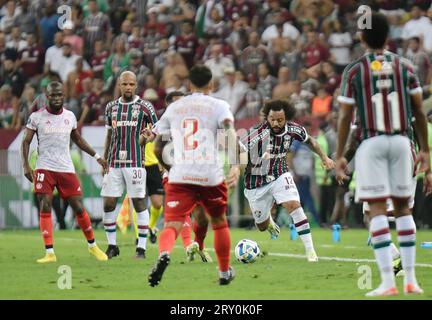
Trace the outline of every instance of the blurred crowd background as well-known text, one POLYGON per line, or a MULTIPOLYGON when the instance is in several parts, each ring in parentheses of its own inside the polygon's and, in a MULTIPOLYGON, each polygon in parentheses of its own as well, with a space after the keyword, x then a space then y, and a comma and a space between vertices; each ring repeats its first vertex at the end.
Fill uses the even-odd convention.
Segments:
MULTIPOLYGON (((424 90, 424 110, 432 119, 432 66, 432 11, 431 0, 374 0, 369 1, 337 0, 89 0, 78 1, 32 0, 0 1, 0 129, 19 130, 24 126, 30 114, 46 105, 45 89, 50 81, 59 79, 64 85, 67 107, 75 113, 80 126, 99 126, 104 124, 105 104, 118 96, 117 77, 124 69, 136 72, 138 79, 138 94, 145 99, 151 101, 160 117, 165 109, 164 99, 167 93, 174 91, 187 92, 188 70, 196 63, 203 63, 211 69, 214 77, 214 96, 229 102, 239 128, 247 128, 258 121, 261 108, 266 101, 277 98, 288 98, 298 111, 296 120, 308 129, 330 156, 335 154, 337 129, 337 97, 344 67, 365 52, 357 33, 358 7, 363 4, 382 12, 388 17, 391 27, 387 49, 402 55, 413 62, 424 90)), ((300 144, 294 146, 291 164, 305 209, 313 216, 316 223, 324 227, 339 221, 345 227, 362 226, 361 208, 352 201, 356 181, 338 188, 333 175, 322 170, 318 161, 307 147, 300 144)), ((421 195, 422 178, 420 175, 414 216, 419 227, 432 228, 432 199, 421 195)), ((284 214, 276 210, 280 223, 284 222, 284 214)))

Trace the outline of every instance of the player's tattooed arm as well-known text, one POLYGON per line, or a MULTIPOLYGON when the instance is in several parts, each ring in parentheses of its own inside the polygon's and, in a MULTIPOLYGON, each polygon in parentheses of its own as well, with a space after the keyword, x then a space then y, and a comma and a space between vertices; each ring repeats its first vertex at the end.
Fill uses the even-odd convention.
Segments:
MULTIPOLYGON (((71 133, 71 138, 74 143, 82 150, 91 156, 94 157, 96 156, 96 152, 87 142, 80 134, 77 129, 73 129, 71 133)), ((99 156, 100 157, 96 157, 98 163, 102 166, 103 170, 103 174, 109 173, 108 172, 108 166, 107 161, 99 156)))
POLYGON ((229 119, 225 119, 223 123, 224 128, 226 134, 228 138, 228 159, 230 166, 230 171, 226 179, 227 186, 230 188, 234 187, 237 185, 240 174, 240 168, 239 164, 240 156, 240 148, 237 134, 235 130, 233 121, 229 119))
POLYGON ((329 158, 324 152, 318 143, 316 139, 310 136, 309 137, 305 143, 320 157, 322 163, 323 168, 324 168, 328 170, 334 169, 335 165, 334 161, 329 158))
POLYGON ((28 161, 30 145, 35 133, 33 130, 26 128, 24 133, 24 137, 21 146, 21 150, 22 160, 24 172, 25 177, 31 182, 33 182, 33 171, 30 166, 28 161))
POLYGON ((347 159, 344 156, 344 151, 345 147, 349 134, 352 117, 353 117, 354 107, 353 105, 342 103, 340 106, 339 116, 338 123, 338 129, 339 129, 337 142, 336 163, 336 179, 340 185, 344 182, 342 181, 350 178, 346 174, 348 163, 347 159))
POLYGON ((354 130, 353 129, 349 137, 348 142, 347 148, 345 150, 344 157, 346 158, 347 162, 349 162, 353 159, 357 149, 358 149, 359 145, 359 141, 356 136, 356 131, 354 130))
POLYGON ((159 161, 159 162, 162 166, 164 168, 168 171, 170 170, 171 166, 164 161, 163 152, 164 148, 168 143, 170 140, 170 136, 168 135, 157 135, 154 141, 154 151, 155 155, 159 161))

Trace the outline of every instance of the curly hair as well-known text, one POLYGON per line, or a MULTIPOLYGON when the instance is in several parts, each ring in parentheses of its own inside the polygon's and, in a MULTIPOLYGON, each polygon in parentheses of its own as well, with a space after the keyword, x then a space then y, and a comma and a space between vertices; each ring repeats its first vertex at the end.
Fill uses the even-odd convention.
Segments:
POLYGON ((280 100, 272 100, 266 103, 263 108, 263 112, 267 119, 267 117, 272 109, 274 111, 279 111, 283 110, 285 114, 285 116, 287 120, 288 121, 292 120, 295 116, 296 114, 296 110, 294 106, 287 100, 283 100, 279 99, 280 100))

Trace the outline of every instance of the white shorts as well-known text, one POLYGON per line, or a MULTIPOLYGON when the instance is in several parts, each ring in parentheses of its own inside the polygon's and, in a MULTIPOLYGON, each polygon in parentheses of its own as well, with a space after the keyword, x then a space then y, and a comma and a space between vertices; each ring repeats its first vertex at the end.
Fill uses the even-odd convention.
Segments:
POLYGON ((382 135, 363 140, 356 153, 355 161, 356 171, 357 198, 361 201, 384 200, 390 197, 405 198, 409 198, 412 194, 412 183, 413 163, 409 138, 399 135, 392 136, 382 135))
POLYGON ((146 192, 146 170, 143 168, 136 167, 138 168, 110 168, 108 174, 104 176, 102 183, 102 187, 101 194, 102 197, 113 197, 117 198, 122 196, 124 191, 125 185, 126 187, 127 193, 130 198, 145 198, 146 192))
MULTIPOLYGON (((415 200, 415 194, 417 183, 417 179, 418 178, 414 177, 412 179, 412 193, 409 199, 409 204, 408 202, 409 209, 413 209, 414 208, 415 200)), ((394 210, 393 202, 392 199, 388 198, 386 202, 386 207, 387 213, 392 213, 394 210)), ((363 202, 363 215, 366 212, 370 211, 370 207, 368 203, 369 202, 363 202)))
POLYGON ((275 200, 277 204, 279 204, 290 201, 296 201, 300 202, 300 197, 293 179, 291 173, 287 172, 282 175, 272 182, 264 186, 254 189, 244 189, 244 195, 248 200, 255 222, 259 224, 265 222, 270 217, 271 209, 275 200))

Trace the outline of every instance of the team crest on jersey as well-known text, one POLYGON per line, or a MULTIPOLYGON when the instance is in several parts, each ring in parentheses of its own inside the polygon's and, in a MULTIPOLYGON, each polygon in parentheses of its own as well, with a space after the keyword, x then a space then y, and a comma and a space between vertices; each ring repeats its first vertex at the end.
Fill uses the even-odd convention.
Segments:
POLYGON ((139 110, 133 110, 132 112, 132 116, 133 118, 137 118, 139 114, 139 110))
POLYGON ((284 140, 283 144, 285 149, 288 149, 290 145, 290 137, 287 135, 284 136, 284 140))
POLYGON ((119 108, 118 105, 114 105, 112 108, 112 110, 113 114, 117 112, 118 108, 119 108))
POLYGON ((42 188, 42 184, 41 183, 37 183, 36 185, 36 189, 38 189, 38 190, 42 188))
POLYGON ((127 158, 127 151, 122 150, 122 151, 119 152, 119 159, 122 160, 126 160, 127 158))
POLYGON ((70 123, 68 119, 65 119, 64 121, 65 125, 69 125, 69 123, 70 123))

